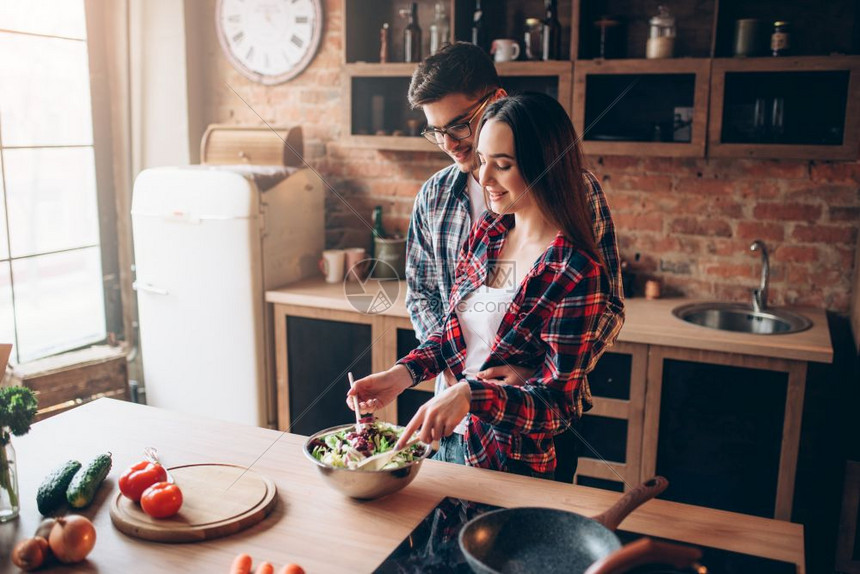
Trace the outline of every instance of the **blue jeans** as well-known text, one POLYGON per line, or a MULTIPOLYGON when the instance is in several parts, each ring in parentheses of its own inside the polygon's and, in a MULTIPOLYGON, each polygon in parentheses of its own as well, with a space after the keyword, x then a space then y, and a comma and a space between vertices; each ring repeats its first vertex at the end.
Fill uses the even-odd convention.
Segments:
MULTIPOLYGON (((452 463, 465 465, 465 459, 464 436, 455 433, 450 436, 444 437, 440 442, 440 449, 431 457, 435 460, 452 463)), ((507 464, 507 472, 515 474, 553 480, 554 476, 554 472, 542 473, 536 472, 525 464, 514 460, 509 460, 507 464)))
POLYGON ((447 437, 444 437, 440 442, 440 449, 431 457, 435 460, 458 464, 465 465, 465 456, 464 439, 463 435, 455 433, 447 437))

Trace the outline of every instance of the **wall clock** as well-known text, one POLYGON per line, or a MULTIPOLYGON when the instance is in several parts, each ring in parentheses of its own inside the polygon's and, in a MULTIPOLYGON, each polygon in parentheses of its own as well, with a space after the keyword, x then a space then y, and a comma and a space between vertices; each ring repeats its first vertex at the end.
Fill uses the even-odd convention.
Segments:
POLYGON ((223 51, 233 66, 247 78, 268 85, 278 84, 291 79, 303 71, 314 57, 321 40, 323 23, 322 0, 217 0, 216 23, 218 38, 223 51))

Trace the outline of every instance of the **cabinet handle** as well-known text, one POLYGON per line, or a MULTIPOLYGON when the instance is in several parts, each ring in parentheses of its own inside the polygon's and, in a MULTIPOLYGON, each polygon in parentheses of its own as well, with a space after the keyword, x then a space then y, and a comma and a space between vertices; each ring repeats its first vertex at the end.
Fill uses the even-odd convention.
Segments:
POLYGON ((134 290, 139 291, 151 293, 159 295, 168 295, 169 293, 167 289, 156 287, 148 283, 134 282, 132 286, 134 290))

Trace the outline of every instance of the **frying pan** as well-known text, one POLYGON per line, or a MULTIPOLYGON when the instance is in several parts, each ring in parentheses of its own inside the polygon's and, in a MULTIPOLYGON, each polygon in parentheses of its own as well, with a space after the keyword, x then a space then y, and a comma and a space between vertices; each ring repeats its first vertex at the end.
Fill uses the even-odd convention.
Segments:
POLYGON ((498 574, 536 572, 543 574, 583 574, 591 565, 621 549, 621 542, 613 532, 625 517, 642 504, 664 491, 669 484, 665 478, 657 476, 633 488, 602 514, 590 518, 571 512, 556 509, 527 507, 502 509, 481 514, 465 524, 459 535, 460 547, 469 565, 476 574, 498 574))

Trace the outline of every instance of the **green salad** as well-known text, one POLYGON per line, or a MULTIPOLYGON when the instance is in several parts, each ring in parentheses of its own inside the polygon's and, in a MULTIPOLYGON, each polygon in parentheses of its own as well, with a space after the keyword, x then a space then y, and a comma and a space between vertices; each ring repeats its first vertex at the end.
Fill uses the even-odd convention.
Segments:
MULTIPOLYGON (((362 430, 357 433, 354 426, 317 438, 311 445, 311 453, 314 458, 327 465, 337 468, 355 469, 360 462, 366 458, 392 450, 403 432, 403 427, 380 421, 362 424, 362 430)), ((421 443, 417 443, 394 456, 381 470, 399 468, 423 456, 427 447, 421 443)))

